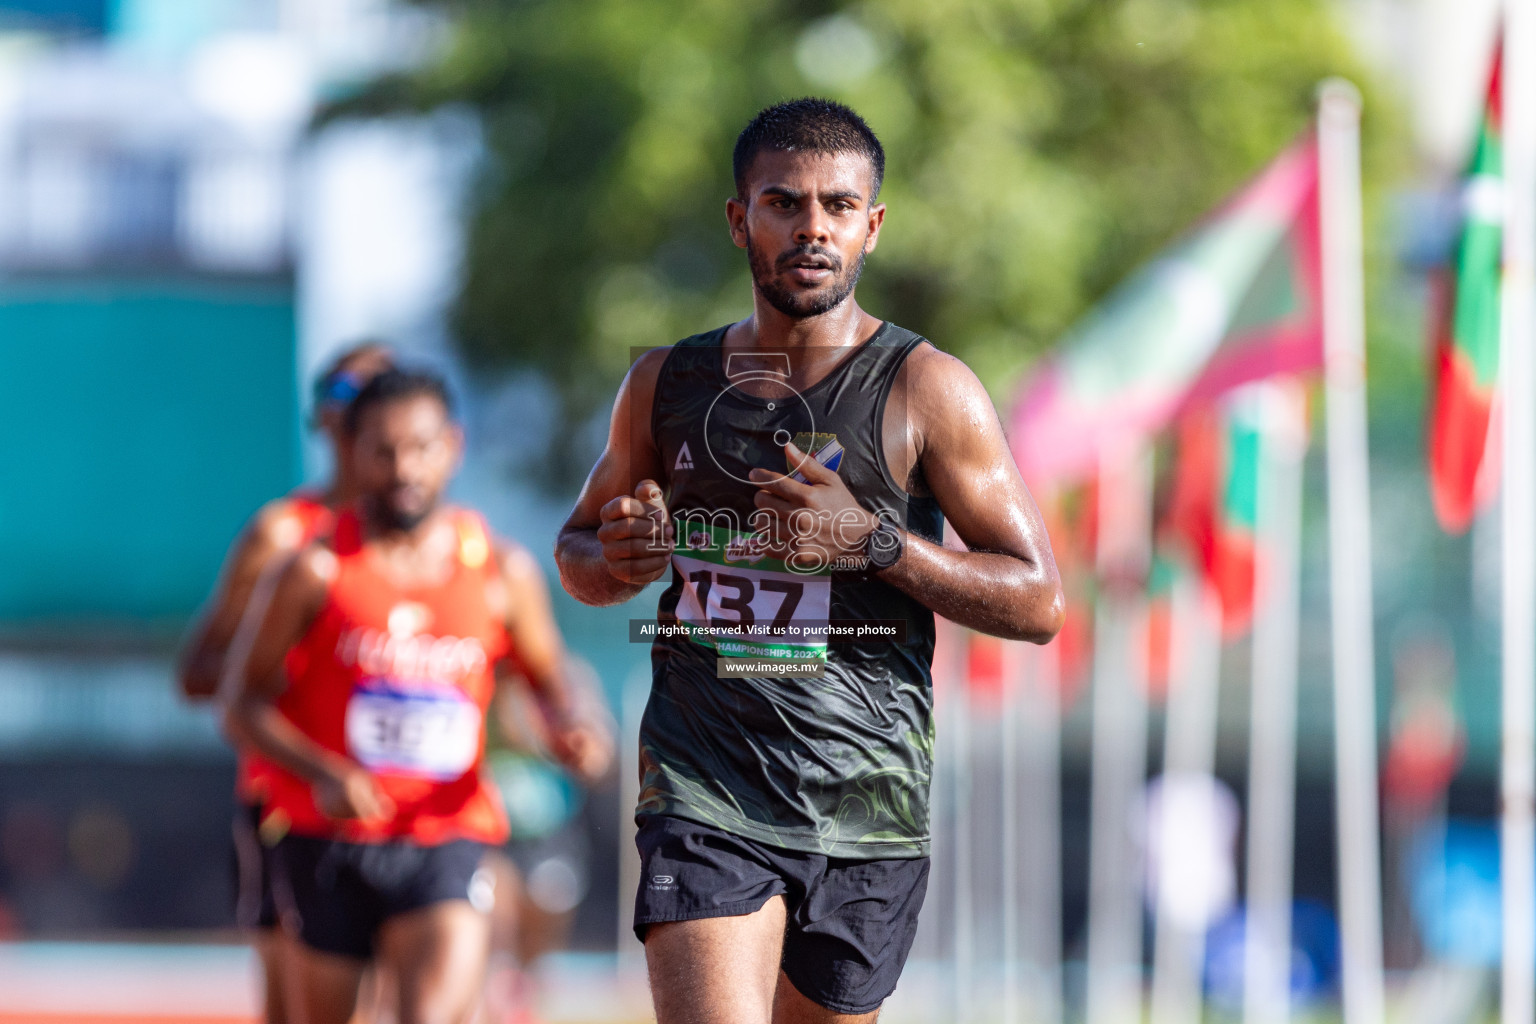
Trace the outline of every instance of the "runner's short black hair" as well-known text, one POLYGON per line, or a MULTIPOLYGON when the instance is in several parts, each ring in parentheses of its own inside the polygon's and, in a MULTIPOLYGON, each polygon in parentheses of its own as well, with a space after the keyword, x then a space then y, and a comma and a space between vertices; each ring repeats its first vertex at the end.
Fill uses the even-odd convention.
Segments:
POLYGON ((426 370, 395 367, 382 372, 367 383, 346 409, 344 423, 347 433, 356 434, 363 414, 369 408, 408 398, 427 396, 437 399, 451 419, 454 411, 453 402, 445 380, 438 374, 426 370))
POLYGON ((868 158, 873 170, 873 201, 880 191, 884 173, 884 150, 876 135, 862 117, 845 105, 827 99, 808 97, 776 104, 759 111, 738 136, 733 153, 733 172, 738 198, 745 198, 747 174, 757 154, 765 150, 829 154, 851 152, 868 158))

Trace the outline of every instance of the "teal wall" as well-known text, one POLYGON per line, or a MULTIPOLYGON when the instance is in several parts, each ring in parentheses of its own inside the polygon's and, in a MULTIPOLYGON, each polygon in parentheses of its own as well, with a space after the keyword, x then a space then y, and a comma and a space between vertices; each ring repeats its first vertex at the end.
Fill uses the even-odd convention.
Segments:
POLYGON ((0 26, 26 29, 98 34, 106 27, 108 0, 0 0, 0 26))
POLYGON ((293 294, 287 285, 72 283, 0 287, 0 624, 174 621, 185 618, 202 601, 230 540, 254 508, 295 484, 300 472, 293 294))

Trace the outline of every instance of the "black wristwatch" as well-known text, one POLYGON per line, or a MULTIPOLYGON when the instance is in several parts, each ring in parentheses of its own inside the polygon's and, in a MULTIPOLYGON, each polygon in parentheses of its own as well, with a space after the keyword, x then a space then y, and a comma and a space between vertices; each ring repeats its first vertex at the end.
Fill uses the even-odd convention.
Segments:
POLYGON ((897 563, 904 552, 905 540, 904 533, 897 527, 884 519, 880 519, 875 528, 866 538, 865 547, 865 554, 869 562, 869 572, 877 572, 889 568, 897 563))

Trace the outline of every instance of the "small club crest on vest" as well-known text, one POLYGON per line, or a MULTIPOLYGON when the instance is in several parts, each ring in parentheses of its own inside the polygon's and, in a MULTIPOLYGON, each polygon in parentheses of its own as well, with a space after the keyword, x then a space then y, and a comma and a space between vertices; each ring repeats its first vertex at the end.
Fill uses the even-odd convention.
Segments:
MULTIPOLYGON (((794 435, 792 442, 796 448, 813 458, 820 464, 834 472, 838 471, 844 450, 835 433, 815 433, 802 431, 794 435)), ((787 468, 794 479, 802 483, 808 482, 786 455, 787 468)))

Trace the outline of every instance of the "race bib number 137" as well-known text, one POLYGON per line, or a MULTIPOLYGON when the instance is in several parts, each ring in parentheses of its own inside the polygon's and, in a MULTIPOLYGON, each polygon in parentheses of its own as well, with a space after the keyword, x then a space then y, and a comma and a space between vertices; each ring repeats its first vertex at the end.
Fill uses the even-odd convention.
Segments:
POLYGON ((671 560, 685 583, 676 611, 677 619, 695 628, 691 638, 727 657, 794 658, 821 658, 826 656, 826 627, 830 613, 830 576, 796 572, 764 554, 749 535, 677 520, 679 543, 671 560))

